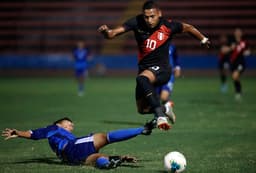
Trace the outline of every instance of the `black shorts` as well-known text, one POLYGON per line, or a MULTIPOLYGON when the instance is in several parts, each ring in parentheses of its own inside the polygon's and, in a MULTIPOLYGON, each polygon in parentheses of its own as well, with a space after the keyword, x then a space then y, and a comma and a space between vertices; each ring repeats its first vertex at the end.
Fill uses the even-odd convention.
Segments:
POLYGON ((139 69, 139 73, 140 73, 145 70, 149 70, 150 71, 154 73, 152 74, 154 74, 156 78, 156 82, 153 84, 156 86, 160 86, 165 84, 169 81, 172 71, 171 67, 169 66, 163 66, 165 67, 159 66, 150 66, 152 67, 145 68, 141 68, 139 69))
POLYGON ((239 73, 243 73, 246 67, 245 64, 245 62, 233 62, 235 63, 231 64, 231 70, 232 72, 237 71, 239 71, 239 73))
POLYGON ((232 61, 231 62, 231 70, 232 72, 237 71, 240 73, 244 72, 245 68, 246 68, 246 64, 245 57, 243 56, 238 56, 237 58, 232 61))
MULTIPOLYGON (((153 66, 151 67, 150 67, 146 69, 142 70, 143 69, 140 69, 140 73, 145 70, 149 70, 154 73, 154 74, 156 78, 156 82, 154 84, 155 89, 156 87, 161 86, 167 83, 168 83, 169 80, 172 73, 171 67, 169 66, 167 67, 153 66)), ((143 91, 141 91, 141 88, 137 86, 136 87, 136 100, 138 100, 144 97, 143 91)))

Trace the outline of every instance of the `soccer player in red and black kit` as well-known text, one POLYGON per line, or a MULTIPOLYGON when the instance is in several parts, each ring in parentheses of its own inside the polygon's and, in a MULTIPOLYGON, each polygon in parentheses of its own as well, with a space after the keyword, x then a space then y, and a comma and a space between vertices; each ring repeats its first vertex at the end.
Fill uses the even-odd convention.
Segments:
POLYGON ((175 34, 182 33, 188 33, 194 37, 201 41, 201 43, 207 47, 209 47, 209 39, 199 32, 196 28, 189 24, 166 20, 162 17, 162 13, 157 4, 153 1, 147 1, 143 4, 142 13, 126 21, 123 25, 113 28, 109 28, 107 25, 103 25, 98 28, 98 31, 103 34, 105 38, 110 39, 129 31, 133 31, 138 45, 138 74, 136 80, 136 99, 138 112, 142 114, 154 113, 155 117, 152 121, 155 121, 159 129, 166 130, 170 129, 170 125, 167 118, 174 124, 176 118, 174 114, 170 114, 169 110, 173 108, 160 104, 159 97, 155 91, 155 87, 162 85, 168 82, 172 71, 169 62, 169 47, 171 39, 175 34))
POLYGON ((231 46, 233 51, 232 52, 230 58, 231 67, 232 75, 233 83, 234 81, 235 93, 236 93, 235 98, 236 100, 240 100, 241 98, 242 91, 242 87, 240 79, 241 75, 245 69, 245 56, 248 56, 250 53, 250 51, 248 47, 248 43, 244 40, 242 31, 240 28, 236 28, 234 32, 234 41, 231 46))

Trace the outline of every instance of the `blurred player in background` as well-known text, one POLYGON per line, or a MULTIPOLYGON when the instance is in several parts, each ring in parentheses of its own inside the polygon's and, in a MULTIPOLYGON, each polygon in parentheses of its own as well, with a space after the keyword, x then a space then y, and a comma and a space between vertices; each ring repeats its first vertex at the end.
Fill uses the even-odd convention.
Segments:
POLYGON ((240 81, 241 75, 244 71, 246 67, 245 60, 245 56, 251 55, 250 54, 250 52, 247 41, 243 38, 243 33, 241 29, 240 28, 236 28, 234 32, 234 41, 231 46, 232 50, 232 52, 230 56, 230 61, 232 74, 232 78, 234 83, 235 93, 235 99, 237 100, 241 100, 242 88, 241 79, 240 81))
POLYGON ((85 45, 84 41, 80 40, 81 41, 78 41, 76 46, 73 50, 74 67, 75 71, 75 76, 77 81, 78 87, 78 96, 82 96, 84 95, 85 85, 85 78, 87 77, 88 73, 88 65, 87 60, 89 55, 89 51, 88 48, 85 47, 85 45))
POLYGON ((162 104, 166 104, 169 106, 166 108, 171 107, 172 107, 172 114, 174 114, 173 109, 174 103, 172 99, 171 98, 171 93, 172 95, 175 79, 176 77, 180 77, 181 73, 181 69, 179 60, 176 46, 173 44, 171 44, 169 48, 169 58, 170 64, 173 68, 173 70, 170 78, 167 84, 163 85, 159 87, 157 87, 157 93, 159 93, 162 104))
POLYGON ((230 57, 232 50, 231 48, 230 41, 226 35, 221 35, 220 38, 219 43, 220 41, 220 49, 218 62, 218 66, 220 78, 221 84, 221 92, 225 93, 225 91, 226 93, 228 88, 227 83, 227 76, 229 72, 230 68, 230 57))
POLYGON ((173 69, 173 71, 169 80, 167 84, 163 85, 164 86, 157 87, 157 92, 158 92, 160 96, 160 99, 164 105, 165 104, 168 102, 173 103, 170 100, 171 95, 173 90, 175 79, 176 77, 180 77, 181 73, 181 69, 179 60, 176 46, 172 44, 171 44, 169 48, 169 58, 170 64, 173 69))
POLYGON ((136 80, 136 100, 138 112, 142 114, 154 113, 155 116, 153 120, 159 129, 166 130, 170 129, 171 125, 168 123, 168 117, 172 124, 175 122, 176 116, 167 110, 172 110, 172 107, 168 107, 168 105, 162 105, 160 102, 159 96, 156 92, 156 87, 166 84, 169 81, 172 70, 169 61, 169 47, 171 39, 175 34, 182 33, 188 33, 200 41, 204 45, 208 47, 210 43, 207 37, 202 34, 193 26, 189 24, 173 21, 169 21, 162 17, 162 13, 157 4, 153 1, 147 1, 143 4, 142 13, 128 20, 121 25, 114 28, 110 28, 106 25, 103 25, 98 28, 98 31, 103 34, 105 38, 110 39, 114 38, 129 31, 133 31, 138 47, 138 74, 136 80))
POLYGON ((56 154, 59 159, 64 163, 72 165, 82 165, 82 164, 95 166, 101 169, 109 169, 114 168, 118 166, 124 162, 136 162, 136 158, 127 156, 109 156, 98 152, 103 147, 109 144, 126 140, 133 138, 139 135, 150 135, 154 127, 152 124, 148 123, 144 126, 136 128, 132 128, 116 130, 105 133, 93 133, 89 135, 82 137, 77 137, 72 134, 74 128, 74 124, 70 118, 65 117, 56 121, 52 124, 45 127, 32 130, 22 131, 15 129, 6 128, 6 129, 2 131, 2 136, 7 140, 13 138, 23 138, 35 140, 48 139, 49 144, 51 148, 56 154))

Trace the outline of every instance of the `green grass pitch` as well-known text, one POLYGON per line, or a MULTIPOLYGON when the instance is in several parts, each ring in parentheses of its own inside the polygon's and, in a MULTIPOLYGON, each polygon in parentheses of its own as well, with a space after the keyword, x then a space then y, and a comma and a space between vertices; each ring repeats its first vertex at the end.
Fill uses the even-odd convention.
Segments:
MULTIPOLYGON (((163 158, 165 154, 171 151, 181 151, 187 158, 187 168, 185 172, 192 173, 256 173, 256 82, 255 78, 243 78, 244 97, 242 101, 237 103, 234 99, 233 86, 230 81, 228 93, 222 94, 219 90, 219 79, 214 77, 208 78, 190 78, 177 79, 172 97, 175 102, 175 111, 177 115, 177 121, 171 130, 166 132, 155 129, 151 136, 139 136, 131 140, 106 146, 101 152, 112 155, 125 154, 135 156, 140 160, 135 164, 127 164, 106 172, 135 173, 164 173, 163 158)), ((152 119, 152 115, 139 115, 136 111, 134 95, 135 78, 89 78, 86 85, 86 94, 82 97, 78 97, 76 91, 76 84, 73 78, 1 78, 0 83, 0 130, 8 127, 26 130, 44 126, 63 116, 69 116, 75 123, 74 133, 78 136, 85 135, 91 132, 104 132, 116 129, 142 126, 147 120, 152 119)), ((88 172, 102 172, 92 167, 62 165, 50 149, 46 140, 36 141, 21 139, 4 141, 3 137, 0 141, 0 173, 23 173, 88 172)))

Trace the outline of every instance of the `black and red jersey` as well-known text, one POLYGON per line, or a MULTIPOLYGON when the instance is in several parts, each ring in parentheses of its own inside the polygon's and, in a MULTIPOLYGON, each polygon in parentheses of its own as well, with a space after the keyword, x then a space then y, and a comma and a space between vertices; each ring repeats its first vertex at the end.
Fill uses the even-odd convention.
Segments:
POLYGON ((244 58, 244 53, 246 49, 247 51, 248 47, 248 43, 246 41, 242 40, 239 42, 237 42, 235 47, 231 55, 230 61, 232 62, 230 63, 234 63, 236 61, 242 61, 244 58))
POLYGON ((145 69, 149 67, 156 66, 160 66, 164 67, 169 66, 169 46, 173 35, 177 33, 181 33, 182 31, 182 24, 179 22, 169 21, 163 18, 160 18, 160 21, 158 25, 154 28, 153 29, 148 27, 143 18, 143 15, 141 14, 126 21, 123 25, 124 26, 126 31, 133 31, 137 42, 138 48, 138 62, 139 68, 141 68, 145 69))

